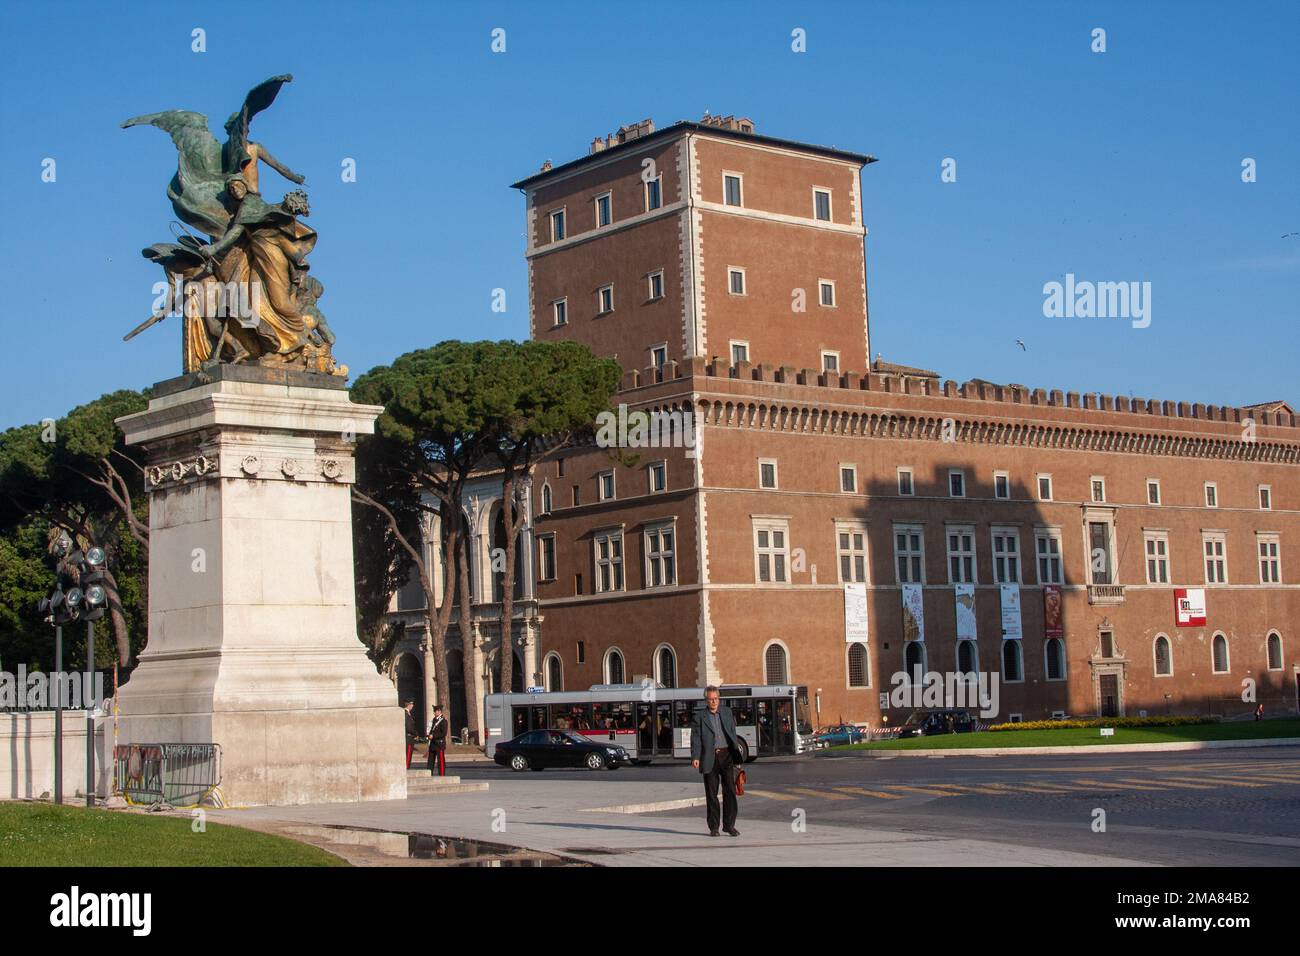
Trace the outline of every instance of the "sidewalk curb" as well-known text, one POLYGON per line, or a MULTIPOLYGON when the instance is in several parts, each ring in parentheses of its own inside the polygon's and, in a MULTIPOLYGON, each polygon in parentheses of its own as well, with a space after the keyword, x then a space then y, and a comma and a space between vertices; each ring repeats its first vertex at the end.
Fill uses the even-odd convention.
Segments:
POLYGON ((928 749, 889 749, 846 751, 840 753, 844 756, 877 758, 886 757, 915 757, 1057 755, 1101 753, 1138 753, 1288 746, 1300 746, 1300 737, 1251 740, 1201 741, 1177 742, 1157 744, 1107 744, 1042 747, 966 748, 928 749))

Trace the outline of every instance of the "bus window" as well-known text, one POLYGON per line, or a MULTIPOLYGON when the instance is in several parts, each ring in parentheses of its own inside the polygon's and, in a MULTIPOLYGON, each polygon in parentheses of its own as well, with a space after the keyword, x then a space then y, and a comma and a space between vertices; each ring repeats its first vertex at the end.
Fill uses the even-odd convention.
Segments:
POLYGON ((691 723, 694 706, 694 702, 683 700, 674 701, 675 721, 676 727, 689 727, 691 723))
POLYGON ((723 702, 731 708, 737 727, 753 725, 755 720, 754 713, 754 707, 752 698, 730 698, 723 702))
POLYGON ((514 707, 512 710, 512 731, 511 738, 516 737, 528 730, 528 708, 524 707, 514 707))
POLYGON ((552 717, 552 729, 569 730, 580 732, 593 730, 590 708, 585 703, 553 705, 551 709, 552 717))
POLYGON ((544 705, 536 705, 530 708, 531 716, 531 720, 530 729, 549 729, 547 721, 548 718, 547 709, 544 705))
POLYGON ((629 730, 634 728, 634 720, 631 702, 618 702, 616 703, 597 703, 593 705, 593 728, 599 730, 629 730))

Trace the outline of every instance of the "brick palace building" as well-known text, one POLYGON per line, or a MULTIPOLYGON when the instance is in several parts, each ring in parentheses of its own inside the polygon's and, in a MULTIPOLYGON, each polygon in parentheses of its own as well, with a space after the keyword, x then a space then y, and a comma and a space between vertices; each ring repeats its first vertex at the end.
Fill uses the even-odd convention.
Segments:
MULTIPOLYGON (((882 706, 900 670, 994 672, 1000 677, 999 719, 1039 719, 1062 714, 1247 713, 1249 685, 1269 713, 1296 712, 1300 687, 1300 421, 1284 401, 1242 408, 942 379, 935 372, 871 359, 861 173, 873 157, 760 135, 748 119, 707 117, 657 130, 649 119, 592 142, 589 155, 524 178, 531 337, 581 341, 626 369, 619 400, 631 411, 693 414, 693 447, 624 447, 635 463, 617 463, 605 447, 571 449, 536 466, 527 486, 514 626, 519 683, 567 690, 650 677, 666 685, 787 682, 807 685, 820 723, 901 721, 909 710, 882 706), (1205 609, 1179 625, 1176 596, 1205 609)), ((456 727, 481 725, 464 703, 459 654, 474 653, 481 698, 500 639, 500 585, 490 570, 500 486, 487 474, 469 491, 477 554, 469 648, 455 620, 449 639, 456 727)), ((392 616, 409 626, 392 671, 404 695, 430 700, 434 677, 414 587, 396 597, 392 616)))

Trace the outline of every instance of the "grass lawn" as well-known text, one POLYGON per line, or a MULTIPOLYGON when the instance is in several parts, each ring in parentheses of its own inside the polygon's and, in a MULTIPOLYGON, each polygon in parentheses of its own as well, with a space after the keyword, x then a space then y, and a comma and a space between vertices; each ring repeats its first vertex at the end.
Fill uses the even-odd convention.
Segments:
POLYGON ((192 819, 37 803, 0 803, 0 867, 37 866, 346 866, 345 862, 323 850, 281 837, 256 832, 239 827, 207 823, 205 832, 193 833, 192 819))
POLYGON ((911 750, 1064 746, 1084 746, 1103 747, 1118 744, 1146 744, 1199 741, 1240 740, 1286 737, 1300 737, 1300 719, 1283 719, 1183 726, 1177 727, 1116 728, 1113 737, 1102 737, 1097 728, 985 732, 890 740, 829 748, 833 750, 911 750))

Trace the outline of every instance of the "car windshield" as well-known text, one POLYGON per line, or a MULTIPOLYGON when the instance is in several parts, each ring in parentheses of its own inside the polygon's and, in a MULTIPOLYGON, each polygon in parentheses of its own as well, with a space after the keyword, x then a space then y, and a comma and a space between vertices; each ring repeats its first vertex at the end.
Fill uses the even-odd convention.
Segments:
POLYGON ((915 711, 906 720, 904 725, 913 726, 918 725, 924 722, 928 715, 923 711, 915 711))
POLYGON ((585 744, 589 742, 586 737, 576 733, 570 732, 566 732, 561 735, 566 738, 568 742, 585 744))

